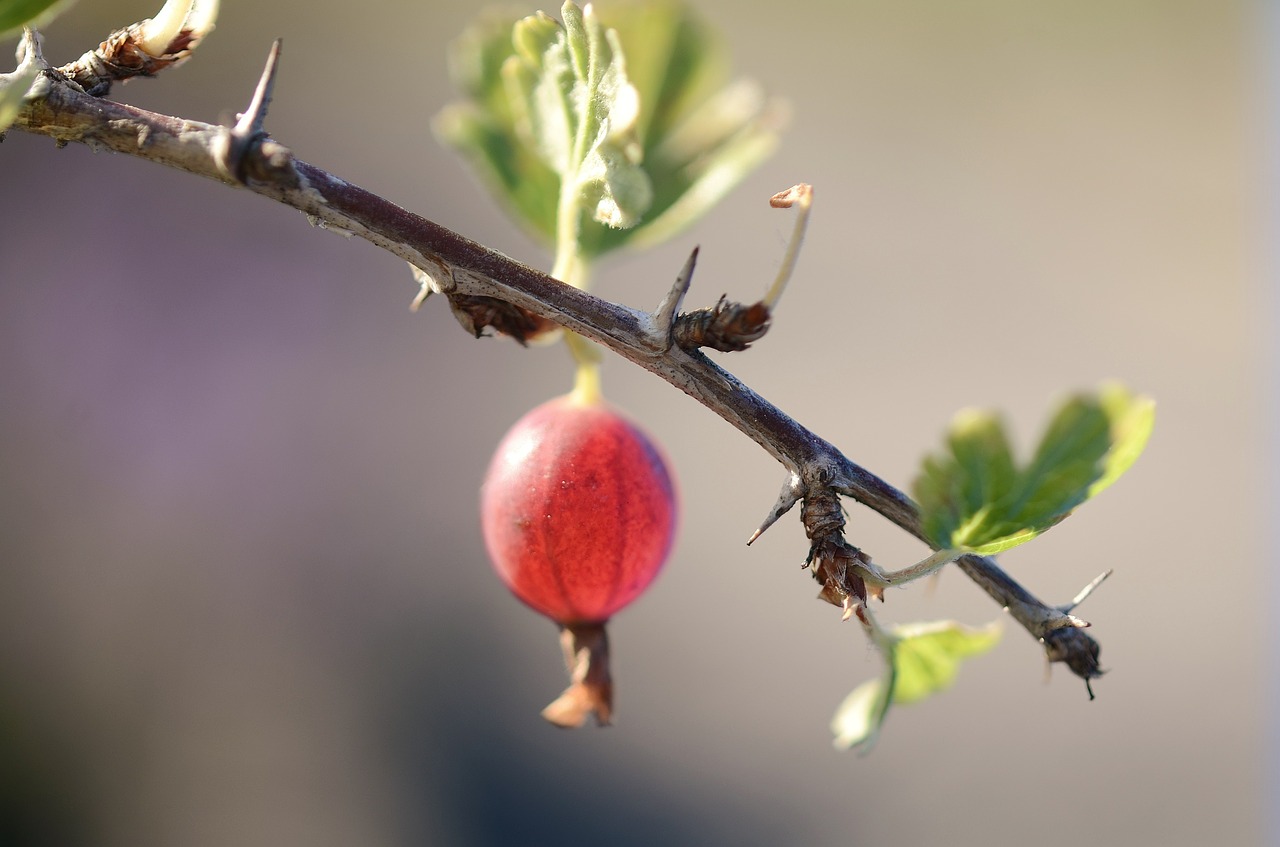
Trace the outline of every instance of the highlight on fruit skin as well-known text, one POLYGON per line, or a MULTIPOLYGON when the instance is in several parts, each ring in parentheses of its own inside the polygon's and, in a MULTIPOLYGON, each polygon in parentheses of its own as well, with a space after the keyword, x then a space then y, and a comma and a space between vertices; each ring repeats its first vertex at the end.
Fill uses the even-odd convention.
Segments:
POLYGON ((612 696, 604 622, 642 594, 666 562, 677 523, 676 493, 667 464, 653 442, 634 424, 603 401, 571 393, 538 406, 516 423, 498 446, 482 488, 481 507, 484 541, 495 570, 518 599, 558 624, 572 685, 543 714, 549 721, 565 727, 581 726, 592 713, 602 726, 611 721, 612 696))

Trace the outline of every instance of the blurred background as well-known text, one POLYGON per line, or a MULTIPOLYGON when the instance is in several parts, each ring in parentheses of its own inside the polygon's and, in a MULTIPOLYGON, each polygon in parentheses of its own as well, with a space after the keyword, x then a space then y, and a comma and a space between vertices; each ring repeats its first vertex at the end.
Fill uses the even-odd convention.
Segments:
MULTIPOLYGON (((404 264, 364 243, 316 230, 289 208, 153 165, 11 131, 0 149, 0 784, 2 845, 434 845, 1267 844, 1270 631, 1267 414, 1275 298, 1263 282, 1265 13, 1261 3, 1078 0, 1068 4, 883 0, 799 4, 700 2, 733 51, 736 70, 788 99, 793 117, 779 153, 702 224, 661 250, 615 259, 599 269, 598 293, 638 307, 655 304, 695 243, 703 247, 690 305, 758 297, 775 274, 793 218, 767 208, 768 195, 803 179, 816 186, 815 214, 797 274, 766 340, 721 362, 755 389, 874 472, 904 488, 956 409, 972 404, 1004 409, 1025 450, 1060 395, 1117 377, 1160 402, 1149 451, 1122 482, 1047 536, 1001 560, 1038 597, 1061 604, 1105 568, 1117 573, 1080 611, 1104 649, 1096 702, 1016 625, 942 697, 895 711, 870 757, 834 752, 827 723, 846 692, 879 670, 858 629, 816 600, 799 519, 786 518, 750 549, 743 544, 770 507, 785 474, 765 453, 684 395, 624 361, 607 363, 605 391, 663 442, 679 475, 684 523, 670 563, 650 592, 611 624, 619 703, 616 727, 563 733, 537 714, 565 685, 554 626, 514 601, 488 567, 478 531, 477 488, 499 436, 530 407, 571 387, 572 366, 562 346, 534 350, 464 335, 440 302, 410 314, 415 287, 404 264)), ((196 120, 225 121, 248 101, 272 38, 284 36, 283 63, 267 128, 301 157, 494 248, 546 269, 551 259, 508 222, 428 124, 452 98, 443 51, 476 11, 464 4, 376 0, 319 7, 225 0, 217 31, 182 69, 115 89, 115 99, 196 120)), ((890 595, 882 621, 955 618, 976 625, 1004 615, 957 571, 890 595)), ((47 56, 70 61, 116 26, 153 14, 158 0, 84 1, 47 29, 47 56)), ((923 548, 862 507, 850 505, 850 539, 889 567, 915 562, 923 548)))

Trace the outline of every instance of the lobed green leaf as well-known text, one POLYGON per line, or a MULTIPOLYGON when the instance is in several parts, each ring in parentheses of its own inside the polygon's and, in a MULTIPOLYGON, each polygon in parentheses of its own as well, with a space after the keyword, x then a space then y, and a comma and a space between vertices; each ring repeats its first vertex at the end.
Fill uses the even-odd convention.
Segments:
POLYGON ((975 630, 950 621, 898 626, 880 646, 886 657, 886 669, 882 677, 859 685, 842 703, 831 722, 835 746, 844 749, 857 748, 866 753, 874 744, 892 705, 914 703, 947 689, 955 682, 961 660, 990 651, 999 641, 1002 630, 997 622, 975 630))
POLYGON ((894 630, 897 640, 894 650, 896 677, 892 700, 897 705, 917 702, 952 686, 958 673, 961 660, 987 652, 999 642, 1002 630, 997 622, 975 630, 950 621, 900 627, 894 630))
POLYGON ((1097 393, 1072 397, 1053 416, 1028 466, 1018 469, 1000 419, 988 412, 963 411, 951 425, 943 452, 926 458, 912 491, 921 509, 922 528, 929 542, 938 548, 992 555, 1030 540, 1066 518, 1075 508, 1113 483, 1141 454, 1154 424, 1154 402, 1111 384, 1097 393))

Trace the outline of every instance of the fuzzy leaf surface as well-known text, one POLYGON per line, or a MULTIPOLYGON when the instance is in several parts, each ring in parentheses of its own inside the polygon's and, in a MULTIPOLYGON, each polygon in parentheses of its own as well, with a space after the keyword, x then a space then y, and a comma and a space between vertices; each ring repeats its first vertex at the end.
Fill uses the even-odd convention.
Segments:
POLYGON ((446 108, 434 123, 439 137, 462 153, 521 224, 547 244, 555 243, 562 182, 573 179, 585 212, 578 238, 581 254, 588 259, 624 246, 642 246, 665 240, 697 220, 773 150, 776 144, 777 109, 752 85, 725 86, 727 61, 715 40, 689 7, 674 0, 612 3, 589 15, 570 3, 563 8, 564 26, 543 14, 518 20, 489 17, 474 26, 455 43, 451 56, 452 74, 465 99, 446 108))

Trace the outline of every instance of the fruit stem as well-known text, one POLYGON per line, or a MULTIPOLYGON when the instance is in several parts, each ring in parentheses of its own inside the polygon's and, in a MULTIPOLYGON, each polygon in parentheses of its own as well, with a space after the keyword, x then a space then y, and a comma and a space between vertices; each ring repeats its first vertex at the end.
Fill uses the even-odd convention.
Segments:
POLYGON ((562 624, 560 638, 572 684, 558 698, 543 710, 542 715, 546 720, 562 728, 579 728, 594 712, 598 726, 610 725, 612 710, 612 683, 609 668, 608 640, 604 622, 598 623, 562 624))
POLYGON ((586 406, 599 404, 603 398, 601 386, 599 360, 584 361, 575 350, 577 346, 587 344, 585 340, 574 334, 568 334, 566 340, 577 361, 577 367, 574 388, 570 395, 573 402, 577 404, 586 406))
MULTIPOLYGON (((550 275, 580 290, 589 290, 591 265, 579 251, 577 241, 579 209, 575 206, 569 214, 562 208, 558 228, 556 259, 550 275), (566 237, 568 233, 572 233, 572 237, 566 237)), ((585 404, 594 404, 600 402, 602 395, 599 370, 602 354, 596 345, 573 332, 566 331, 564 337, 577 367, 574 389, 571 396, 578 402, 585 404)))

